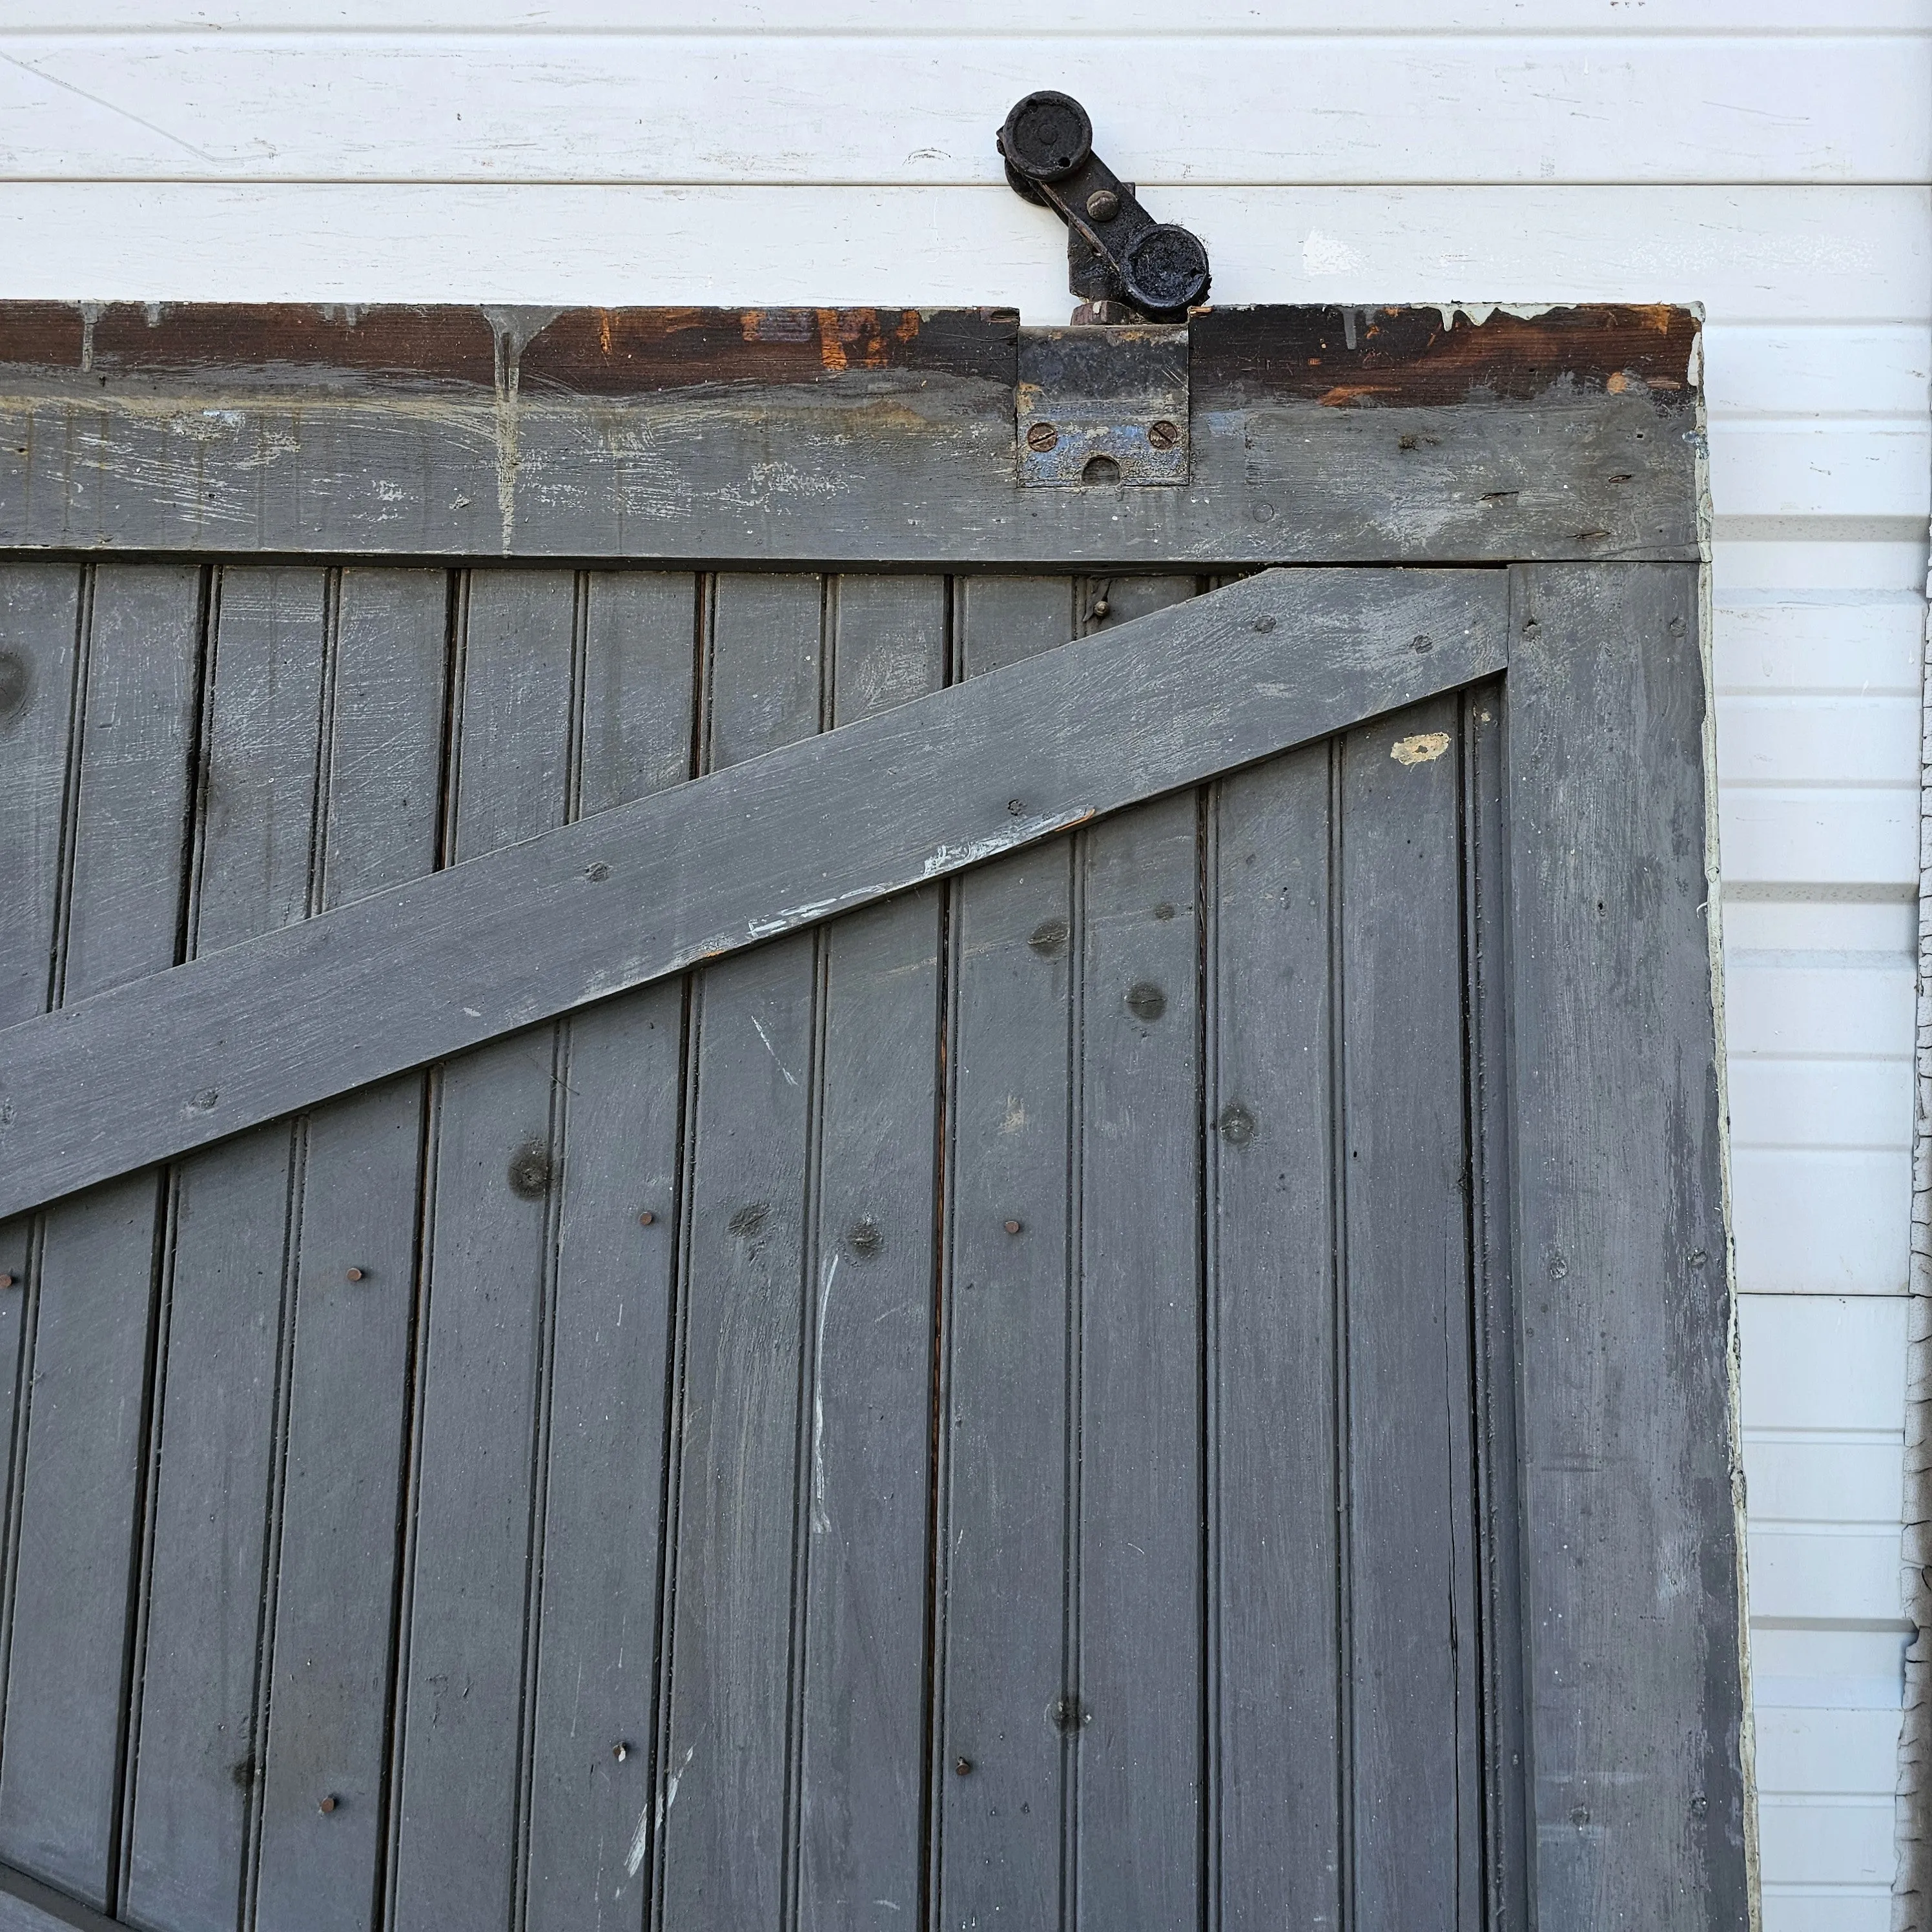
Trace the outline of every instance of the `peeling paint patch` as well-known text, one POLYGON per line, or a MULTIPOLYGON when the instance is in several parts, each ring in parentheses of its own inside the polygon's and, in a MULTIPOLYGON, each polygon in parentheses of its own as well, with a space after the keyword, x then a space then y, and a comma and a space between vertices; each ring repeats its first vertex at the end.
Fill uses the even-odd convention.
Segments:
POLYGON ((1420 733, 1396 740, 1391 749, 1390 758, 1407 767, 1438 760, 1449 748, 1450 740, 1447 733, 1420 733))

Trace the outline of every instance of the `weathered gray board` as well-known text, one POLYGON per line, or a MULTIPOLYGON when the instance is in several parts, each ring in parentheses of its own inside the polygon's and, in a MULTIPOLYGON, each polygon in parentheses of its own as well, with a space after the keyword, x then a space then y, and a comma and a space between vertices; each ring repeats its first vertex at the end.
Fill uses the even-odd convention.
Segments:
MULTIPOLYGON (((1695 568, 1536 561, 1514 572, 1292 574, 1282 609, 1357 613, 1294 632, 1298 676, 1418 602, 1485 614, 1490 652, 1330 719, 1315 743, 1208 778, 1240 746, 1166 780, 1180 789, 719 961, 474 1046, 0 1226, 0 1382, 8 1391, 0 1809, 0 1924, 310 1927, 986 1924, 1742 1928, 1747 1918, 1724 1260, 1708 949, 1695 568)), ((1202 578, 92 563, 70 556, 1 563, 0 885, 0 1016, 15 1022, 289 926, 531 836, 580 837, 695 775, 836 770, 867 718, 964 682, 949 720, 994 715, 1001 693, 1081 687, 1066 643, 1214 634, 1202 578)), ((550 958, 575 936, 527 921, 511 944, 550 958)), ((1049 710, 1005 726, 1018 759, 1049 710)))
POLYGON ((320 310, 12 304, 0 316, 0 544, 14 548, 823 562, 910 566, 1222 568, 1235 562, 1464 562, 1538 557, 1696 559, 1694 322, 1681 309, 1592 308, 1473 322, 1434 309, 1204 310, 1190 324, 1190 481, 1173 488, 1016 488, 1017 320, 1001 311, 320 310))

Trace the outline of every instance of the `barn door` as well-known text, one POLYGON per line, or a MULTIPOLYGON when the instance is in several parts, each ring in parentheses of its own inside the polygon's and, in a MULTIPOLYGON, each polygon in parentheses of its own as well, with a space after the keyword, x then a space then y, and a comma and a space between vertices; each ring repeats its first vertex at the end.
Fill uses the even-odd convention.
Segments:
POLYGON ((1672 312, 1469 325, 1260 310, 1161 333, 1148 352, 1181 370, 1189 463, 1145 482, 1032 475, 1010 317, 96 314, 0 310, 11 456, 0 463, 0 1245, 10 1436, 0 1742, 0 1925, 286 1928, 1741 1927, 1748 1922, 1726 1288, 1708 938, 1697 577, 1682 389, 1692 340, 1672 312))

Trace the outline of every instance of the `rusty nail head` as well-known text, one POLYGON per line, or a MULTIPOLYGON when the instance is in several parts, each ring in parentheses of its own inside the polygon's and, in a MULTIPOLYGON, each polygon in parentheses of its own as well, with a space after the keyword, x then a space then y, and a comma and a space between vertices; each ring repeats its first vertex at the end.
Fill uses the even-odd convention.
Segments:
POLYGON ((1148 441, 1154 449, 1164 451, 1176 447, 1180 438, 1180 431, 1176 422, 1163 418, 1156 421, 1150 426, 1148 433, 1148 441))
POLYGON ((324 1814, 332 1814, 338 1807, 339 1801, 335 1794, 331 1793, 324 1796, 320 1802, 319 1809, 324 1814))
POLYGON ((1102 188, 1096 190, 1089 196, 1085 204, 1085 212, 1092 220, 1103 222, 1111 220, 1118 214, 1120 206, 1118 196, 1112 190, 1102 188))
POLYGON ((1051 422, 1037 422, 1030 425, 1027 431, 1026 440, 1029 448, 1037 452, 1044 453, 1051 452, 1057 446, 1059 439, 1058 431, 1051 422))
POLYGON ((620 1762, 626 1761, 629 1754, 630 1748, 628 1741, 620 1740, 612 1746, 613 1756, 620 1762))
POLYGON ((11 1289, 16 1284, 16 1278, 11 1272, 0 1273, 0 1290, 11 1289))
POLYGON ((652 1224, 655 1218, 654 1214, 651 1210, 646 1210, 640 1213, 638 1218, 640 1225, 648 1226, 652 1224))
POLYGON ((1091 615, 1096 619, 1105 619, 1110 613, 1111 606, 1108 599, 1102 598, 1096 600, 1091 607, 1091 615))
POLYGON ((1010 1235, 1016 1235, 1022 1231, 1022 1223, 1017 1220, 1008 1220, 1004 1223, 1005 1232, 1010 1235))
POLYGON ((365 1272, 362 1268, 352 1266, 346 1270, 346 1279, 352 1282, 359 1282, 365 1279, 365 1272))
POLYGON ((963 1777, 970 1774, 974 1768, 973 1760, 962 1756, 956 1760, 955 1768, 956 1774, 963 1777))

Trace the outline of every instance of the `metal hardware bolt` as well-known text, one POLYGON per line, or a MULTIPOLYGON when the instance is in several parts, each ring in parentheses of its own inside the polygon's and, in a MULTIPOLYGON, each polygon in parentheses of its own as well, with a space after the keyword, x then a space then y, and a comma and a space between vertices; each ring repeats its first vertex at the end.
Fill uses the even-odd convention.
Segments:
POLYGON ((16 1284, 16 1276, 10 1272, 0 1273, 0 1291, 12 1288, 16 1284))
POLYGON ((1005 1232, 1010 1235, 1018 1235, 1022 1230, 1022 1223, 1016 1220, 1008 1220, 1004 1223, 1005 1232))
POLYGON ((1058 432, 1051 422, 1040 422, 1032 424, 1028 429, 1026 439, 1028 447, 1037 453, 1050 452, 1056 447, 1059 440, 1058 432))
POLYGON ((1179 443, 1181 433, 1177 424, 1171 420, 1163 418, 1156 421, 1148 430, 1148 439, 1151 447, 1156 450, 1163 451, 1172 449, 1179 443))
POLYGON ((1101 188, 1090 195, 1085 203, 1085 212, 1092 220, 1102 222, 1112 220, 1119 213, 1120 202, 1118 195, 1108 190, 1101 188))
POLYGON ((1102 598, 1096 600, 1090 608, 1090 615, 1096 619, 1103 619, 1110 614, 1111 606, 1108 599, 1102 598))
POLYGON ((638 1218, 640 1225, 647 1226, 653 1223, 655 1218, 654 1214, 651 1210, 646 1210, 640 1213, 638 1218))
POLYGON ((346 1279, 351 1282, 360 1282, 365 1279, 365 1270, 359 1267, 351 1267, 346 1270, 346 1279))
POLYGON ((324 1814, 332 1814, 338 1808, 340 1802, 336 1795, 331 1793, 325 1796, 320 1802, 319 1810, 324 1814))
POLYGON ((968 1758, 962 1756, 956 1758, 954 1768, 957 1774, 963 1777, 970 1774, 974 1768, 973 1761, 968 1758))
POLYGON ((628 1741, 620 1740, 612 1746, 612 1754, 615 1760, 620 1762, 626 1762, 629 1754, 631 1748, 628 1741))

